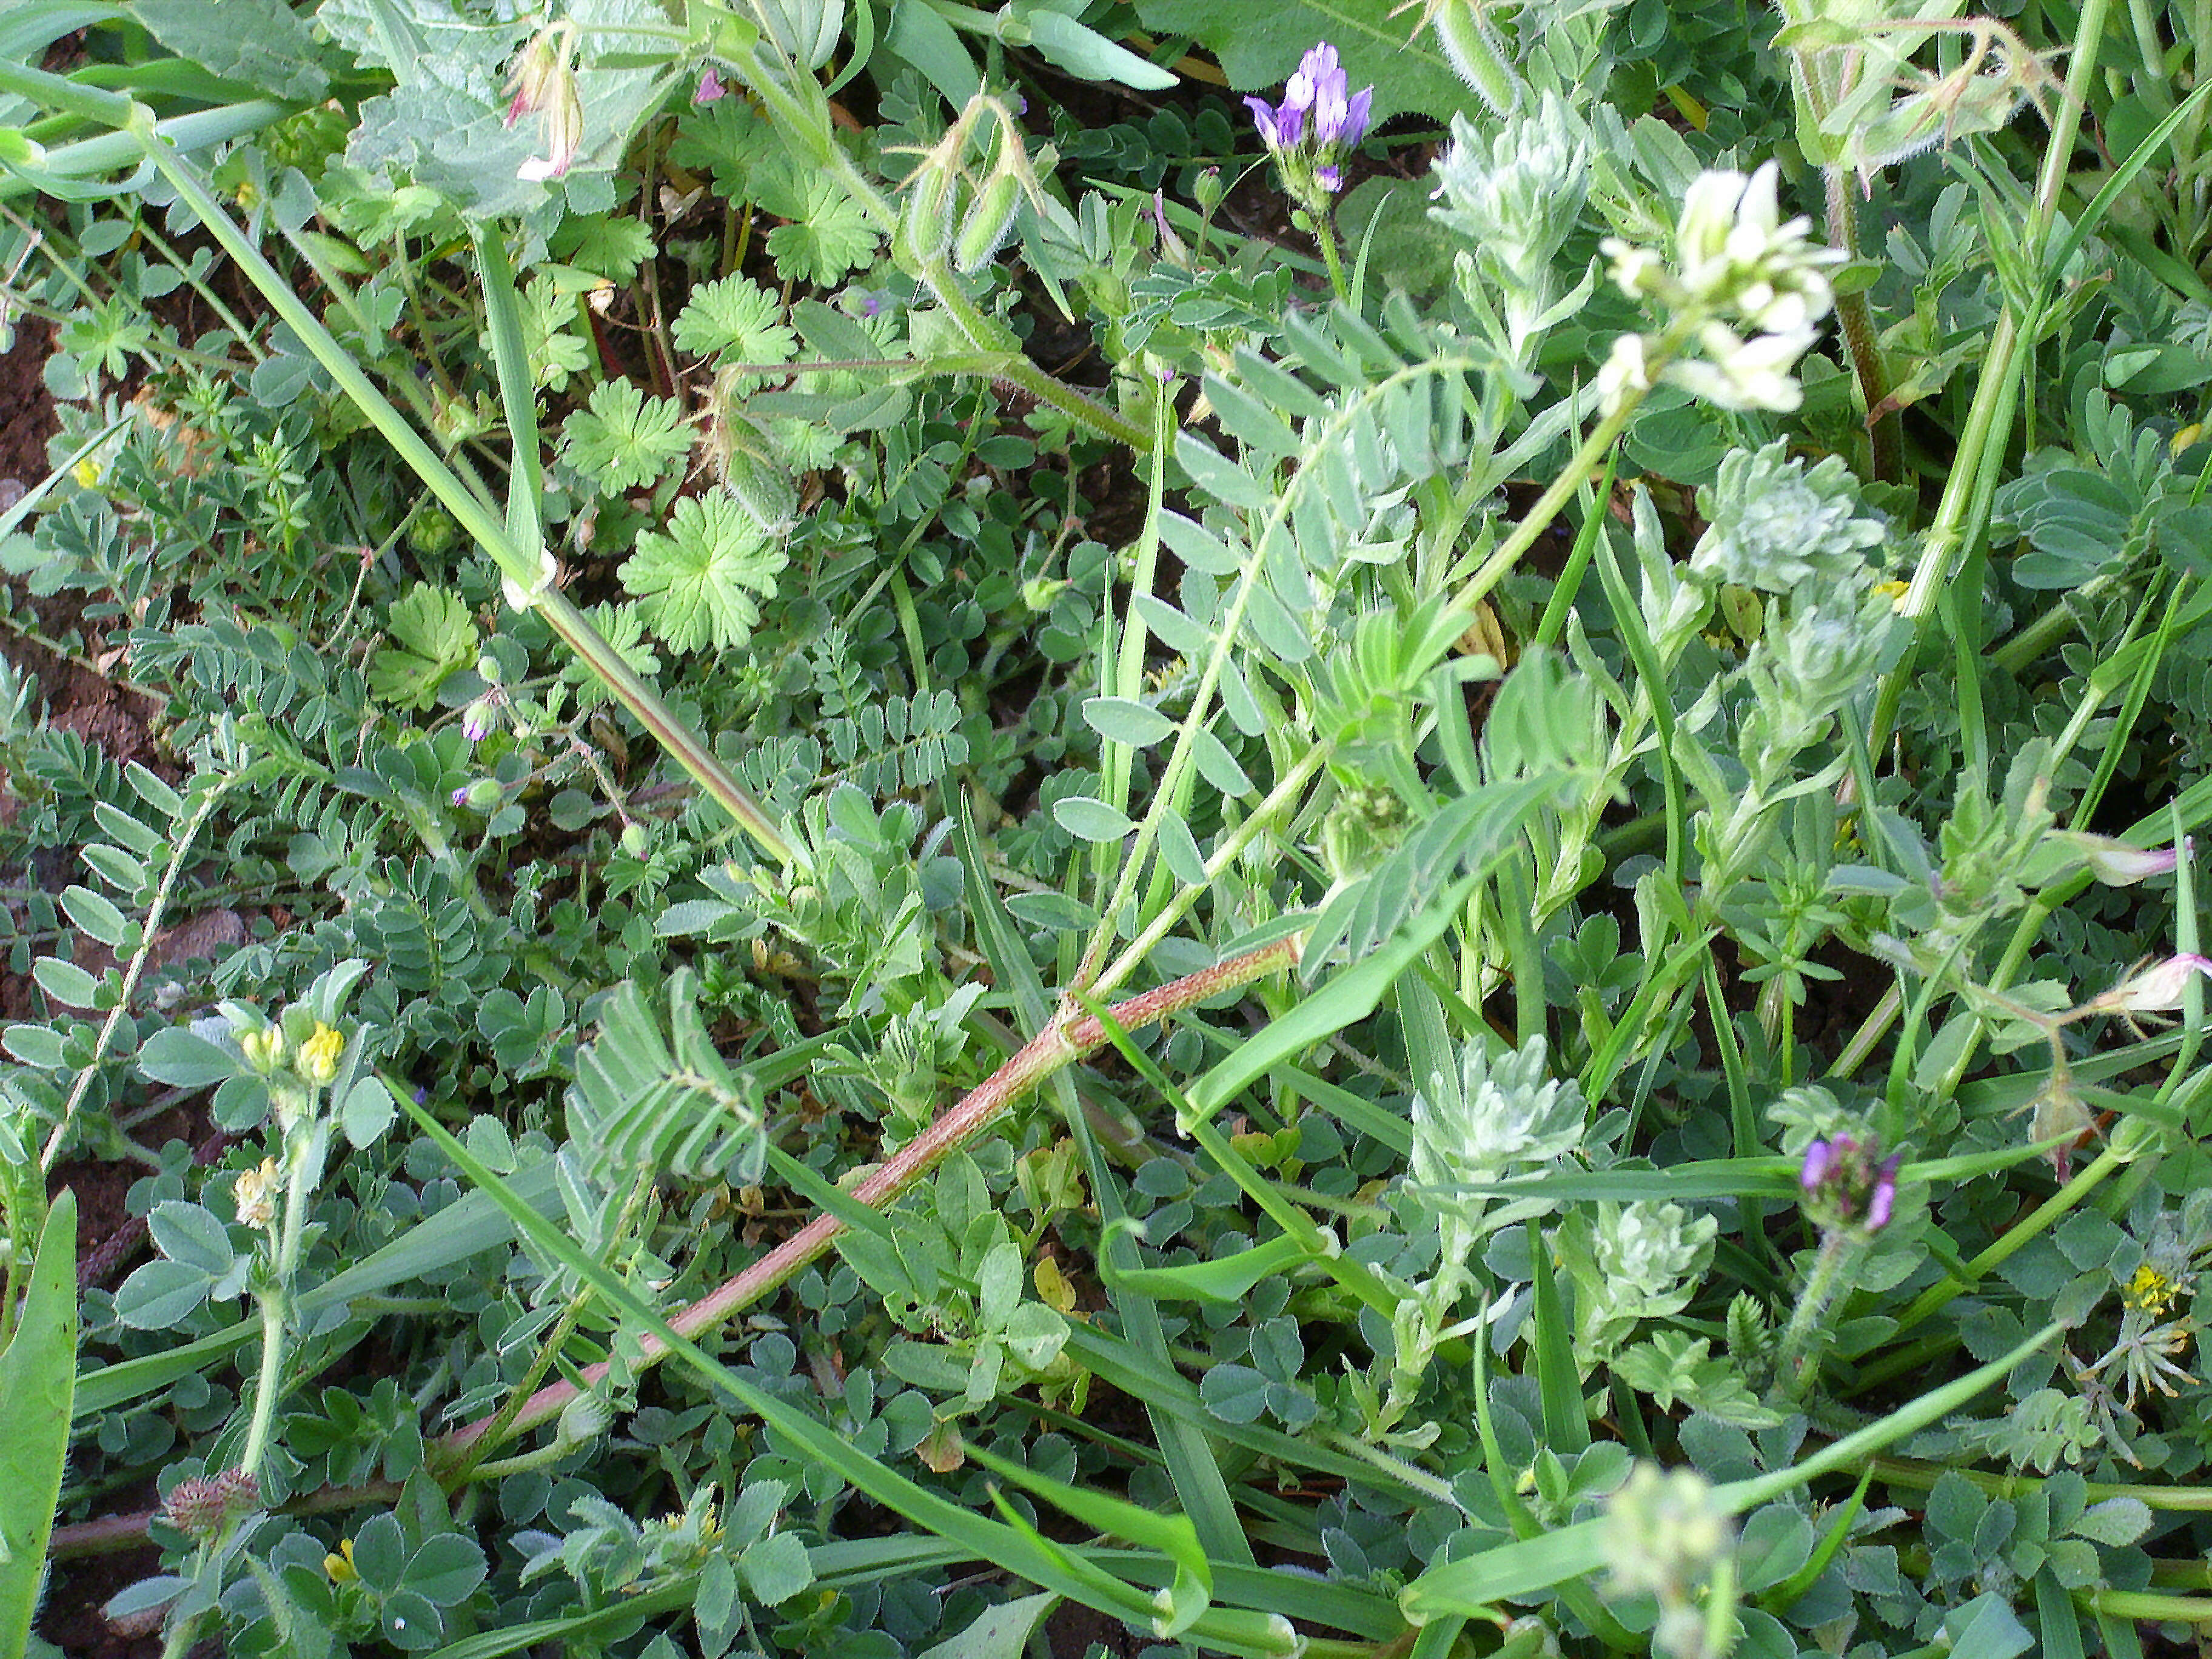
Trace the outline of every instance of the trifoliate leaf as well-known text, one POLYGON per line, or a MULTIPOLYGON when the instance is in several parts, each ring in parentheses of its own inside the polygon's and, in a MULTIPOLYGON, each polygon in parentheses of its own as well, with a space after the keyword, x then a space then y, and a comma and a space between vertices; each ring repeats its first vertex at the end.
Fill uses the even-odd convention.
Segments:
POLYGON ((757 597, 771 597, 787 558, 732 496, 719 494, 678 501, 666 534, 647 531, 639 535, 635 552, 619 571, 625 589, 640 599, 640 611, 654 631, 674 649, 726 648, 744 643, 760 615, 757 597))
MULTIPOLYGON (((796 333, 784 323, 781 303, 775 294, 740 274, 697 287, 673 327, 673 338, 679 349, 702 356, 723 357, 735 362, 779 363, 789 361, 798 347, 796 333)), ((744 391, 765 378, 749 374, 732 391, 744 391)))
POLYGON ((766 246, 774 258, 779 275, 789 280, 826 285, 841 281, 848 273, 874 258, 879 234, 859 206, 833 179, 817 177, 805 182, 801 214, 793 216, 798 221, 770 231, 766 246))
MULTIPOLYGON (((662 665, 658 654, 646 637, 644 621, 635 604, 605 602, 586 607, 586 615, 605 641, 629 668, 650 682, 657 677, 662 665)), ((573 685, 578 707, 587 709, 606 702, 611 693, 598 675, 580 659, 571 657, 562 671, 562 677, 573 685)))
POLYGON ((477 650, 476 629, 466 605, 448 590, 419 582, 390 607, 386 626, 395 643, 380 649, 369 667, 370 688, 379 698, 409 709, 427 708, 447 677, 474 660, 477 650))
POLYGON ((609 380, 592 389, 586 409, 571 413, 562 425, 562 459, 610 493, 618 493, 656 481, 690 452, 694 437, 681 406, 672 399, 647 398, 627 380, 609 380))

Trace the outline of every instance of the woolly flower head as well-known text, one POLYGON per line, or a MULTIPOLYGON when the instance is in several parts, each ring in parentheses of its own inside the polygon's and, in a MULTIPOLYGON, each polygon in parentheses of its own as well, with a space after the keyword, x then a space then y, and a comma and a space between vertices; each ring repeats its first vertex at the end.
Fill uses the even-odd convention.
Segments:
POLYGON ((1430 215, 1466 240, 1481 264, 1531 284, 1545 277, 1553 258, 1572 231, 1589 188, 1592 143, 1588 126, 1558 94, 1547 91, 1538 106, 1508 116, 1486 145, 1480 131, 1463 116, 1453 117, 1453 139, 1436 163, 1437 205, 1430 215))
POLYGON ((1576 1082, 1547 1077, 1546 1041, 1539 1036, 1516 1051, 1492 1059, 1478 1041, 1465 1046, 1457 1079, 1438 1072, 1413 1101, 1412 1176, 1421 1187, 1445 1188, 1462 1183, 1501 1179, 1520 1166, 1548 1166, 1577 1148, 1584 1134, 1585 1102, 1576 1082))
POLYGON ((1693 1216, 1681 1205, 1640 1200, 1626 1204, 1603 1201, 1574 1209, 1554 1237, 1559 1255, 1575 1280, 1577 1293, 1577 1349, 1583 1356, 1610 1356, 1642 1320, 1676 1315, 1687 1305, 1713 1255, 1719 1223, 1711 1215, 1693 1216))
POLYGON ((1698 490, 1697 505, 1709 522, 1691 557, 1692 569, 1728 583, 1784 596, 1816 577, 1838 581, 1858 577, 1867 566, 1869 554, 1887 540, 1887 520, 1863 510, 1855 481, 1840 457, 1829 456, 1811 467, 1788 454, 1786 442, 1778 440, 1755 452, 1736 449, 1723 460, 1715 483, 1698 490))

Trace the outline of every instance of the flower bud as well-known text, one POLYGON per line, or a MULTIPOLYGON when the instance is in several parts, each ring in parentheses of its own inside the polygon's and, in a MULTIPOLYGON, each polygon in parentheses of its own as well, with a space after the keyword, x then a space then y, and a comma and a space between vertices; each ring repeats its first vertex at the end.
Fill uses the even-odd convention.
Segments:
POLYGON ((652 848, 650 836, 644 824, 632 821, 624 826, 620 837, 620 845, 623 852, 631 858, 641 860, 647 857, 652 848))
POLYGON ((469 784, 456 789, 452 797, 454 806, 480 813, 490 813, 502 804, 506 796, 505 789, 497 781, 490 778, 478 778, 469 784))
POLYGON ((240 1049, 248 1066, 258 1074, 267 1076, 283 1062, 286 1052, 285 1039, 281 1030, 274 1025, 241 1032, 238 1038, 240 1049))
POLYGON ((951 246, 955 229, 953 219, 958 179, 955 161, 957 149, 948 154, 946 147, 957 131, 928 155, 910 181, 902 222, 904 237, 915 257, 932 263, 943 258, 951 246))
POLYGON ((274 1158, 264 1158, 259 1165, 241 1172, 233 1185, 233 1200, 240 1222, 258 1231, 265 1231, 272 1224, 275 1214, 274 1195, 280 1179, 274 1158))

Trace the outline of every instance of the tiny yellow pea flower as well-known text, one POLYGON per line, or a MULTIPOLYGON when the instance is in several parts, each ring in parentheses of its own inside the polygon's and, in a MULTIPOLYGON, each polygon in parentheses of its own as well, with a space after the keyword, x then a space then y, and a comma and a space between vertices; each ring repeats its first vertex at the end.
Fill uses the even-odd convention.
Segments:
POLYGON ((326 1574, 334 1583, 358 1582, 359 1575, 353 1560, 354 1541, 349 1538, 341 1541, 337 1552, 325 1554, 323 1564, 326 1574))
POLYGON ((2179 1288, 2172 1279, 2147 1261, 2138 1267, 2122 1295, 2124 1302, 2129 1307, 2140 1310, 2156 1316, 2164 1316, 2179 1296, 2179 1288))
POLYGON ((308 1080, 318 1085, 328 1085, 335 1079, 345 1043, 343 1035, 328 1024, 319 1021, 313 1031, 301 1046, 300 1071, 308 1080))

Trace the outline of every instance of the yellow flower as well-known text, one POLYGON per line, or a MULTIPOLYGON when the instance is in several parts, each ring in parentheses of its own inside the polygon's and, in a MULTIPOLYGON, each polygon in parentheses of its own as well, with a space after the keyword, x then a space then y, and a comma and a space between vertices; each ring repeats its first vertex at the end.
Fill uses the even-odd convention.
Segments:
POLYGON ((77 462, 72 470, 73 477, 81 486, 88 489, 96 487, 101 475, 101 469, 97 460, 88 456, 77 462))
POLYGON ((2172 1307, 2181 1291, 2173 1279, 2147 1262, 2139 1266, 2123 1292, 2123 1302, 2127 1307, 2142 1310, 2155 1316, 2161 1316, 2172 1307))
POLYGON ((301 1046, 299 1067, 302 1075, 316 1085, 329 1085, 337 1075, 338 1062, 345 1045, 345 1038, 328 1024, 319 1021, 313 1031, 301 1046))
POLYGON ((1900 610, 1910 588, 1909 581, 1899 578, 1876 584, 1873 591, 1876 593, 1891 599, 1893 610, 1900 610))
POLYGON ((325 1572, 333 1583, 342 1583, 357 1582, 360 1577, 353 1561, 354 1541, 349 1538, 341 1541, 337 1553, 325 1554, 323 1563, 325 1572))
POLYGON ((275 1070, 285 1056, 285 1040, 281 1030, 274 1025, 242 1031, 238 1039, 240 1049, 250 1066, 257 1073, 265 1076, 275 1070))

